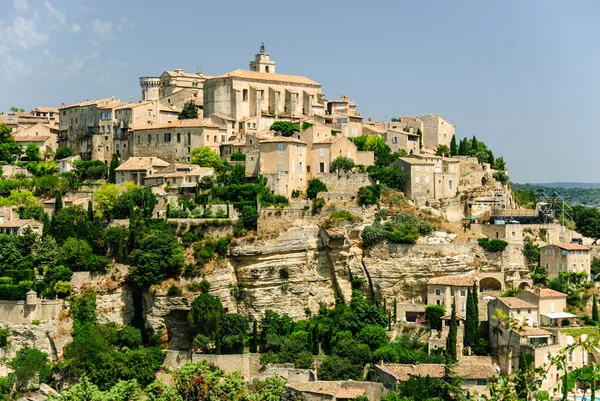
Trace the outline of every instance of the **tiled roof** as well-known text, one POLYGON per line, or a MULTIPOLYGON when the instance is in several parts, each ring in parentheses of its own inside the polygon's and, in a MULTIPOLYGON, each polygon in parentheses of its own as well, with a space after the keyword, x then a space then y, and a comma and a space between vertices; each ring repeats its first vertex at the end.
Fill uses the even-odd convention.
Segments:
POLYGON ((520 299, 515 297, 499 297, 497 299, 509 308, 512 309, 528 309, 533 308, 537 309, 537 306, 520 299))
POLYGON ((475 279, 476 278, 474 272, 464 275, 451 275, 432 278, 428 280, 427 285, 438 285, 461 286, 472 286, 475 279))
POLYGON ((232 117, 224 114, 217 113, 213 113, 212 116, 214 116, 223 120, 230 121, 236 121, 235 118, 232 117))
POLYGON ((340 388, 335 394, 336 399, 349 399, 351 400, 357 398, 355 397, 363 396, 365 393, 365 389, 357 388, 340 388))
POLYGON ((550 336, 553 334, 551 333, 538 327, 524 326, 518 331, 516 331, 517 334, 522 337, 537 336, 550 336))
POLYGON ((422 160, 416 158, 406 157, 402 157, 398 159, 410 165, 435 165, 435 163, 422 160))
POLYGON ((212 175, 214 169, 206 167, 200 167, 195 165, 176 163, 174 163, 150 175, 146 176, 146 179, 151 178, 179 178, 187 176, 203 176, 208 174, 212 175))
POLYGON ((51 135, 20 135, 16 134, 18 135, 14 135, 14 140, 17 142, 36 142, 45 141, 50 138, 51 138, 51 135))
POLYGON ((239 69, 222 75, 210 78, 209 80, 213 79, 234 78, 275 82, 293 83, 320 87, 322 85, 304 76, 299 76, 270 73, 266 73, 255 71, 241 70, 239 69))
POLYGON ((83 107, 92 105, 96 104, 101 105, 107 104, 112 102, 116 102, 114 98, 103 98, 105 99, 88 100, 65 106, 63 106, 59 109, 63 109, 75 107, 83 107))
POLYGON ((154 124, 142 126, 134 129, 134 131, 149 130, 159 129, 180 128, 186 127, 191 128, 197 127, 202 128, 221 128, 221 126, 213 122, 208 118, 206 119, 189 119, 177 120, 173 122, 165 124, 154 124))
POLYGON ((115 171, 128 171, 145 170, 151 166, 156 167, 165 167, 169 165, 169 163, 159 158, 155 157, 132 157, 115 169, 115 171))
POLYGON ((541 298, 561 297, 565 297, 568 295, 548 288, 537 288, 535 289, 530 289, 526 291, 529 292, 541 298))
POLYGON ((199 78, 206 78, 201 72, 193 73, 187 73, 183 71, 171 71, 167 70, 162 74, 166 74, 170 76, 180 77, 199 78))
POLYGON ((41 225, 43 224, 37 221, 38 220, 30 219, 18 219, 14 220, 11 220, 3 222, 5 223, 0 224, 0 228, 18 228, 23 227, 27 225, 41 225))
MULTIPOLYGON (((381 370, 395 377, 399 381, 406 381, 412 376, 428 376, 436 378, 440 378, 444 377, 444 373, 445 365, 441 364, 386 364, 382 365, 377 365, 381 370)), ((452 367, 452 370, 456 376, 468 379, 486 379, 498 373, 496 367, 491 364, 480 365, 470 364, 459 364, 452 367)))
POLYGON ((277 136, 273 136, 275 137, 260 140, 260 143, 291 143, 302 144, 306 145, 306 142, 304 142, 292 137, 277 136))
POLYGON ((588 250, 592 249, 590 247, 578 244, 553 244, 551 245, 547 245, 541 248, 543 249, 555 246, 561 249, 568 250, 568 251, 575 250, 588 250))
POLYGON ((318 140, 312 143, 319 144, 333 143, 342 138, 342 136, 334 136, 332 135, 318 140))
POLYGON ((289 383, 288 386, 298 391, 303 392, 308 392, 334 396, 341 387, 340 383, 336 381, 314 381, 316 382, 298 383, 289 383))
POLYGON ((46 107, 37 107, 33 110, 35 111, 44 112, 58 112, 58 108, 46 107))

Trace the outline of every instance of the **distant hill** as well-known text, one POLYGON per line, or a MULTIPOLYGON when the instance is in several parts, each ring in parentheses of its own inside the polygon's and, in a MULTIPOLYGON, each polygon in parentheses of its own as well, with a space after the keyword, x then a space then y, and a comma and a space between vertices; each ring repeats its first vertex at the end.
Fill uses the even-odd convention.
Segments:
POLYGON ((515 191, 525 191, 527 190, 536 191, 541 188, 547 195, 551 196, 555 191, 562 196, 565 200, 573 205, 582 205, 600 208, 600 184, 590 183, 581 183, 558 182, 554 183, 526 184, 513 183, 512 186, 515 191))
POLYGON ((556 188, 573 188, 596 189, 600 189, 600 183, 589 183, 567 182, 554 182, 552 183, 543 183, 525 184, 527 185, 531 185, 543 187, 556 188))

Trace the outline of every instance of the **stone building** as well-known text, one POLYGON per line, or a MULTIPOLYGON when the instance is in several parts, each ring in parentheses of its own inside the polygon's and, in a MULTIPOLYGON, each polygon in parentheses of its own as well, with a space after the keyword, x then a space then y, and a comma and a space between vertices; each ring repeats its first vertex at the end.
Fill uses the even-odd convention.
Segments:
POLYGON ((116 175, 116 183, 122 185, 126 182, 132 182, 137 185, 142 186, 146 185, 145 180, 145 176, 150 176, 162 168, 169 166, 169 163, 157 157, 132 157, 115 169, 116 175))
POLYGON ((456 197, 459 180, 459 167, 460 161, 454 159, 431 155, 412 155, 408 157, 402 157, 396 163, 406 173, 404 193, 410 198, 417 201, 424 202, 435 199, 447 199, 456 197))
POLYGON ((38 123, 34 125, 28 126, 18 129, 13 135, 15 142, 25 148, 31 143, 32 143, 38 146, 42 155, 47 152, 55 152, 58 145, 58 131, 53 127, 46 124, 38 123))
POLYGON ((393 153, 403 150, 408 154, 417 154, 419 151, 419 136, 413 132, 412 127, 408 133, 406 131, 388 128, 383 135, 384 140, 386 145, 388 145, 393 153))
POLYGON ((188 102, 193 101, 198 108, 201 116, 202 111, 203 95, 203 84, 207 77, 201 72, 191 73, 187 73, 182 69, 176 69, 172 71, 166 70, 158 77, 146 76, 139 79, 140 84, 142 91, 142 101, 157 101, 166 106, 181 108, 188 102))
POLYGON ((420 130, 422 134, 422 139, 423 147, 427 149, 434 150, 440 145, 445 145, 449 147, 451 142, 452 137, 455 133, 455 126, 450 123, 438 114, 430 114, 421 116, 405 116, 399 117, 398 121, 391 122, 387 125, 394 130, 412 129, 415 134, 420 130))
POLYGON ((290 198, 293 190, 305 190, 307 183, 307 164, 308 152, 306 143, 295 138, 278 136, 272 138, 260 140, 259 167, 260 174, 267 178, 267 186, 277 195, 282 195, 290 198))
POLYGON ((383 388, 382 383, 362 381, 316 381, 297 383, 288 383, 286 387, 286 392, 282 398, 288 400, 321 401, 325 400, 332 401, 348 401, 356 399, 358 397, 365 397, 371 401, 380 401, 383 394, 383 388))
POLYGON ((538 308, 540 326, 554 326, 561 325, 563 319, 568 321, 577 317, 574 315, 563 311, 567 308, 566 294, 547 288, 536 288, 520 292, 516 297, 539 307, 538 308))
POLYGON ((473 287, 473 283, 477 281, 477 277, 475 271, 464 275, 442 276, 429 279, 427 283, 427 305, 444 305, 448 313, 451 309, 453 300, 456 305, 456 310, 457 314, 462 314, 466 313, 467 291, 473 287))
POLYGON ((209 78, 204 82, 204 117, 210 117, 216 114, 227 116, 233 119, 234 127, 239 128, 244 119, 251 117, 255 118, 256 130, 262 130, 270 127, 273 122, 279 119, 298 121, 304 116, 309 116, 313 114, 312 107, 321 93, 321 84, 302 76, 287 75, 275 73, 275 62, 271 60, 262 47, 260 52, 250 64, 250 71, 238 69, 223 75, 209 78))
POLYGON ((558 277, 561 271, 576 272, 585 272, 588 278, 590 277, 591 262, 590 257, 590 247, 577 244, 553 244, 544 246, 540 248, 540 266, 546 268, 549 279, 558 277))
POLYGON ((70 172, 74 170, 73 162, 76 161, 81 160, 80 156, 76 155, 74 156, 70 156, 62 159, 56 160, 59 170, 59 174, 65 173, 66 172, 70 172))
POLYGON ((214 168, 202 167, 195 165, 177 163, 176 162, 145 177, 145 185, 167 185, 171 190, 171 192, 177 192, 181 187, 181 192, 194 193, 198 182, 205 176, 212 176, 214 173, 214 168))
POLYGON ((225 130, 219 125, 208 119, 184 119, 165 124, 147 125, 133 129, 130 145, 131 154, 135 157, 158 157, 170 163, 189 162, 191 158, 192 149, 203 146, 210 148, 218 154, 220 153, 220 145, 225 142, 226 137, 225 130))

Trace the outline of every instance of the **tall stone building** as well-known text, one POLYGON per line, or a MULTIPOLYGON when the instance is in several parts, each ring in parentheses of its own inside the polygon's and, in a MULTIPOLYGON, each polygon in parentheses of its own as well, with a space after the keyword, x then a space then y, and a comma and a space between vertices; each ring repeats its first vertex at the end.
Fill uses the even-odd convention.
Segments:
POLYGON ((235 130, 242 130, 244 124, 252 126, 257 131, 268 129, 275 120, 287 120, 299 122, 302 117, 311 116, 313 104, 317 105, 321 95, 321 84, 303 76, 287 75, 275 73, 275 64, 262 46, 260 51, 250 63, 250 70, 235 70, 226 74, 206 79, 204 83, 204 117, 211 117, 217 114, 220 118, 229 117, 235 130))

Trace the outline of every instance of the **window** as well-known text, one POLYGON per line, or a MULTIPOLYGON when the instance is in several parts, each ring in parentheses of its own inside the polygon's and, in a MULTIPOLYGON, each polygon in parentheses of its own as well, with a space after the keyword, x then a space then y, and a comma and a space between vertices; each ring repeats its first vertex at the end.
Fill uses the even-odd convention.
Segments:
POLYGON ((531 314, 531 309, 528 309, 527 312, 529 314, 531 314))
POLYGON ((148 116, 152 116, 152 109, 148 109, 148 116))
POLYGON ((466 309, 466 304, 465 302, 461 302, 460 305, 460 309, 461 311, 465 311, 466 309))
POLYGON ((105 131, 105 126, 101 126, 101 132, 104 133, 105 131))
POLYGON ((150 134, 148 134, 148 144, 151 144, 152 142, 152 135, 150 134))
POLYGON ((453 189, 453 184, 452 180, 449 180, 448 183, 448 189, 451 190, 453 189))
POLYGON ((519 309, 517 309, 516 312, 519 316, 521 314, 521 310, 519 309))
POLYGON ((430 171, 429 167, 425 167, 425 171, 428 172, 430 171))
POLYGON ((301 156, 303 155, 303 146, 299 145, 298 148, 300 157, 301 156))
POLYGON ((440 305, 440 303, 441 305, 440 300, 436 300, 436 305, 440 305))
POLYGON ((472 386, 476 384, 476 380, 472 379, 469 379, 466 381, 467 385, 472 386))
POLYGON ((166 142, 170 142, 171 140, 171 133, 165 133, 164 136, 164 141, 166 142))
MULTIPOLYGON (((562 264, 558 264, 558 270, 561 271, 563 270, 563 264, 561 263, 562 264)), ((549 265, 547 262, 546 264, 546 269, 550 268, 549 267, 549 265)))
POLYGON ((279 172, 283 172, 284 170, 284 166, 283 164, 279 164, 277 165, 278 171, 279 172))
POLYGON ((347 153, 347 157, 350 158, 351 158, 351 151, 348 151, 347 153))
POLYGON ((217 143, 217 135, 215 135, 214 138, 214 142, 217 143))
POLYGON ((547 255, 553 255, 553 250, 551 249, 547 249, 547 255))
POLYGON ((437 296, 441 295, 441 290, 437 289, 435 291, 435 295, 437 296))
POLYGON ((248 91, 247 89, 243 89, 242 95, 243 99, 241 100, 245 101, 248 101, 248 91))
POLYGON ((354 137, 358 136, 358 128, 354 127, 356 128, 352 128, 352 133, 354 137))
POLYGON ((428 183, 430 182, 430 177, 426 176, 428 177, 425 177, 425 182, 428 183))
POLYGON ((461 290, 460 292, 460 296, 463 297, 467 296, 466 295, 466 291, 465 290, 461 290))
POLYGON ((319 170, 320 173, 324 173, 325 171, 325 163, 321 162, 318 166, 319 170))
POLYGON ((181 142, 181 137, 180 133, 177 133, 177 141, 178 143, 181 142))
POLYGON ((209 139, 209 135, 206 136, 206 140, 208 143, 209 139))
POLYGON ((280 154, 283 153, 284 149, 284 145, 283 143, 279 143, 278 146, 278 151, 280 154))
POLYGON ((483 386, 487 385, 487 380, 483 379, 477 379, 477 385, 479 386, 483 386))
POLYGON ((156 142, 158 143, 159 142, 160 134, 156 134, 156 142))
POLYGON ((137 137, 137 143, 140 144, 141 144, 141 137, 139 134, 137 137))
POLYGON ((420 167, 418 166, 416 166, 415 169, 416 172, 419 172, 420 171, 420 167))
POLYGON ((292 173, 295 172, 295 163, 291 162, 293 163, 289 163, 291 164, 291 171, 292 173))
POLYGON ((295 151, 296 145, 292 144, 291 147, 291 154, 295 154, 295 151))
POLYGON ((303 164, 302 162, 298 162, 298 172, 301 173, 303 172, 303 164))
POLYGON ((323 158, 325 154, 325 150, 322 146, 319 150, 321 158, 322 156, 323 158))
POLYGON ((306 168, 307 173, 310 173, 310 167, 308 164, 306 168))

